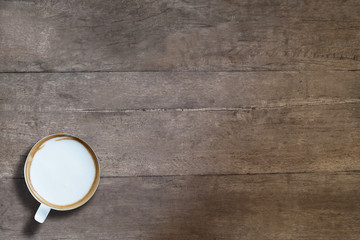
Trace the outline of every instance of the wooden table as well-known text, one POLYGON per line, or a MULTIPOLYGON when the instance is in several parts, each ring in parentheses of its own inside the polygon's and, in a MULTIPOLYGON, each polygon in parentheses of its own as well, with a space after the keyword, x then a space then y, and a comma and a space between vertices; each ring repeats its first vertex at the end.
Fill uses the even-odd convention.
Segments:
POLYGON ((178 0, 162 1, 0 1, 0 239, 286 239, 360 239, 360 47, 360 2, 331 0, 317 1, 259 1, 182 1, 178 0), (28 151, 37 140, 49 134, 59 132, 71 133, 84 139, 94 148, 100 158, 101 179, 98 191, 86 205, 74 211, 64 212, 52 211, 44 224, 38 224, 32 219, 38 205, 25 186, 23 168, 28 151))

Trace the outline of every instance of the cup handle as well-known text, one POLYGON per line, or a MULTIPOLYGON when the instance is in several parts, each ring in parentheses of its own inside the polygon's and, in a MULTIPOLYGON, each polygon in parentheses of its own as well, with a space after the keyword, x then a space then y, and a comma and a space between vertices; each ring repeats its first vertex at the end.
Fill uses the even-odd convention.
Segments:
POLYGON ((34 217, 35 220, 40 223, 43 223, 48 215, 51 209, 51 208, 43 204, 41 204, 38 209, 34 217))

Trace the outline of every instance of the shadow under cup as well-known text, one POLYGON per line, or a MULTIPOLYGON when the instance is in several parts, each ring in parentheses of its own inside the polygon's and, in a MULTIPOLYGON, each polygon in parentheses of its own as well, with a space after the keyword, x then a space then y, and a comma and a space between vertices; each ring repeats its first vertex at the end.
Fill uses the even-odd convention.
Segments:
POLYGON ((45 220, 50 210, 53 209, 62 211, 71 210, 79 207, 86 203, 94 194, 98 186, 100 177, 99 162, 94 152, 88 144, 82 140, 74 136, 67 134, 53 134, 45 137, 36 143, 30 151, 28 155, 25 163, 24 172, 26 184, 29 190, 35 199, 41 203, 41 204, 35 216, 36 220, 41 223, 45 220), (72 140, 77 142, 83 145, 90 155, 93 161, 95 169, 95 175, 91 185, 87 193, 79 200, 70 204, 64 205, 59 205, 52 203, 48 201, 36 191, 32 183, 30 176, 30 169, 35 155, 44 145, 48 141, 55 138, 59 138, 54 141, 67 140, 72 140))

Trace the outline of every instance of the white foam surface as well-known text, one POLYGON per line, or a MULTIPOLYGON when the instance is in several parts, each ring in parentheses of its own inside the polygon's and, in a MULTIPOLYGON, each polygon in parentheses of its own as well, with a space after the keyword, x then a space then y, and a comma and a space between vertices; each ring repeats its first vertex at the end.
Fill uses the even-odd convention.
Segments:
POLYGON ((58 205, 66 205, 74 203, 78 201, 86 195, 90 189, 95 177, 95 166, 92 157, 86 148, 78 141, 69 139, 57 141, 63 137, 59 137, 48 140, 44 143, 42 148, 35 153, 30 169, 30 179, 33 186, 37 193, 50 203, 58 205))

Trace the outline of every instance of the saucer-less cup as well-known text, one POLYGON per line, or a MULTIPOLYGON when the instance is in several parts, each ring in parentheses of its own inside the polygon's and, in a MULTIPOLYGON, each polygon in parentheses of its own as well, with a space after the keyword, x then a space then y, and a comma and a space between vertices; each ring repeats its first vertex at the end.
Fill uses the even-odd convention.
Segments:
POLYGON ((35 215, 35 220, 41 223, 43 223, 51 209, 63 211, 75 209, 86 203, 92 196, 95 192, 98 186, 100 177, 100 170, 98 158, 94 152, 88 144, 79 138, 68 134, 55 134, 43 138, 35 144, 29 153, 26 160, 24 170, 25 179, 28 189, 36 200, 41 203, 35 215))

